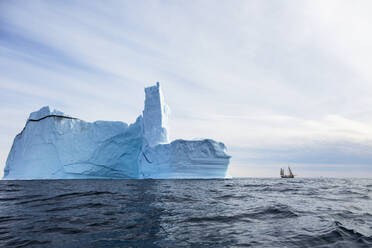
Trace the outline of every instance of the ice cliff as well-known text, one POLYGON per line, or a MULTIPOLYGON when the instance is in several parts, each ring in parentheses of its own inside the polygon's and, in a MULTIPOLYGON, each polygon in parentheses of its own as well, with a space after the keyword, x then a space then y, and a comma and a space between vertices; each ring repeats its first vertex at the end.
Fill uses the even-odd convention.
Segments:
POLYGON ((50 111, 49 107, 43 107, 38 111, 31 113, 23 130, 15 138, 4 169, 4 179, 59 179, 82 178, 225 178, 230 156, 226 154, 226 148, 224 144, 208 139, 192 141, 178 140, 169 143, 167 126, 168 122, 168 108, 165 103, 159 83, 154 86, 145 88, 145 107, 142 115, 137 118, 136 122, 130 125, 116 121, 98 121, 91 123, 69 116, 57 110, 50 111))

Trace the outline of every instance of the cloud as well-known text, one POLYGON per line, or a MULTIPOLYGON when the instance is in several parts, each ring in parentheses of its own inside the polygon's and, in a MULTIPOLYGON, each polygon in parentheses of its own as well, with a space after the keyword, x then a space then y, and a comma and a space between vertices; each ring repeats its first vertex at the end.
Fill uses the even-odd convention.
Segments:
MULTIPOLYGON (((240 175, 250 175, 250 171, 268 171, 272 163, 281 163, 287 160, 298 163, 308 163, 308 168, 320 163, 333 163, 348 164, 351 169, 353 162, 365 165, 364 170, 369 171, 372 114, 371 49, 372 36, 369 31, 370 16, 368 10, 371 4, 367 1, 360 1, 356 4, 345 1, 279 1, 235 1, 231 2, 209 1, 151 1, 138 3, 123 1, 66 2, 34 1, 2 1, 0 8, 0 116, 11 116, 6 124, 2 123, 0 161, 3 166, 13 137, 21 130, 28 113, 44 105, 52 105, 70 114, 90 121, 101 119, 131 122, 141 113, 143 102, 143 87, 161 81, 166 99, 172 110, 171 133, 173 138, 211 137, 225 142, 233 153, 232 165, 240 175), (254 168, 248 164, 259 159, 263 167, 254 168)), ((339 167, 340 176, 347 169, 339 167)))

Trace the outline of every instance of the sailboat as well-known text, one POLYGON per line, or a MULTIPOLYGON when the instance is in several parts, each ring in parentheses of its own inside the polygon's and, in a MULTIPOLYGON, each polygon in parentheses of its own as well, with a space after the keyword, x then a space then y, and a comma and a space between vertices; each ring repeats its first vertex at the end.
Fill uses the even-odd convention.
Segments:
POLYGON ((284 170, 282 167, 280 170, 280 174, 281 178, 294 178, 294 174, 293 174, 291 169, 288 165, 288 168, 289 174, 285 174, 284 171, 284 170))

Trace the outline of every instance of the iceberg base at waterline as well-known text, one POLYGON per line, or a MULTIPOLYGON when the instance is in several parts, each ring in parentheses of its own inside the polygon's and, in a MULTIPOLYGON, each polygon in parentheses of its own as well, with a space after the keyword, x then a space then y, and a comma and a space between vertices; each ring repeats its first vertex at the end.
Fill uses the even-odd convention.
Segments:
POLYGON ((151 87, 145 88, 146 97, 144 111, 133 124, 129 125, 123 122, 115 121, 105 121, 87 122, 67 115, 57 110, 50 111, 49 107, 43 107, 38 111, 31 113, 22 132, 16 136, 6 162, 3 179, 62 179, 109 178, 225 178, 230 156, 226 154, 226 148, 224 144, 210 139, 196 140, 175 140, 169 143, 167 130, 168 108, 165 103, 159 84, 151 87))

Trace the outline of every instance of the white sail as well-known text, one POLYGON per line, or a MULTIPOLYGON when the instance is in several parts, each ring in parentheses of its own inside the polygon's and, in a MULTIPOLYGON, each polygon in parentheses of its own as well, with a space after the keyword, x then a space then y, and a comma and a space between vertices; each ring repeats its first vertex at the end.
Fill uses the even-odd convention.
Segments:
POLYGON ((293 176, 293 174, 289 166, 288 168, 290 177, 291 176, 293 176))

